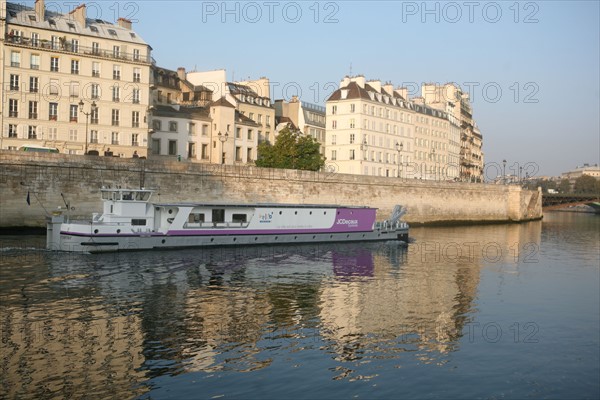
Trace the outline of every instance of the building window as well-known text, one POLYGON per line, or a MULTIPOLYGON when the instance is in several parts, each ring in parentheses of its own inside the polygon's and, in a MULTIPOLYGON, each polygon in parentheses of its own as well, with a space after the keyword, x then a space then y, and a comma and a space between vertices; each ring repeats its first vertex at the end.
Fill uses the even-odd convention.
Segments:
POLYGON ((332 115, 336 115, 337 113, 337 106, 335 105, 333 106, 332 107, 332 115))
POLYGON ((73 122, 77 122, 78 118, 78 105, 70 105, 70 121, 73 122))
POLYGON ((248 148, 247 151, 247 161, 245 162, 249 163, 253 161, 252 153, 253 149, 252 148, 248 148))
POLYGON ((119 65, 114 65, 113 68, 113 79, 116 80, 120 80, 121 76, 121 69, 119 65))
POLYGON ((29 101, 29 119, 37 119, 38 115, 38 102, 36 101, 29 101))
POLYGON ((331 144, 334 145, 336 145, 336 135, 332 135, 331 140, 332 140, 331 144))
POLYGON ((209 158, 208 145, 206 144, 202 144, 201 154, 201 158, 204 160, 210 159, 209 158))
POLYGON ((32 125, 28 126, 28 139, 37 139, 37 126, 30 126, 32 125))
POLYGON ((270 127, 270 116, 268 115, 266 115, 266 126, 269 127, 270 127))
POLYGON ((152 139, 151 152, 156 155, 159 154, 160 154, 160 139, 152 139))
POLYGON ((119 143, 119 133, 117 132, 111 132, 111 144, 114 145, 118 145, 119 143))
POLYGON ((112 109, 112 126, 119 126, 119 110, 117 109, 112 109))
POLYGON ((139 61, 140 57, 140 53, 139 49, 134 49, 133 52, 133 60, 135 61, 139 61))
POLYGON ((195 123, 191 122, 188 125, 188 134, 191 135, 195 135, 196 133, 195 123))
POLYGON ((162 125, 161 120, 159 120, 155 119, 154 121, 153 119, 153 129, 156 131, 161 131, 162 127, 162 125))
POLYGON ((337 122, 336 120, 332 120, 332 129, 336 129, 337 127, 337 122))
POLYGON ((242 161, 242 157, 241 152, 242 154, 242 148, 238 146, 236 146, 235 151, 235 159, 237 162, 241 162, 242 161))
POLYGON ((354 149, 350 149, 349 152, 349 158, 350 160, 354 160, 355 158, 355 151, 354 149))
POLYGON ((58 109, 58 103, 52 102, 50 103, 49 104, 49 120, 57 121, 58 109))
POLYGON ((40 78, 31 76, 30 79, 29 91, 32 93, 38 93, 39 89, 39 79, 40 78))
POLYGON ((207 136, 208 134, 208 127, 210 127, 206 124, 203 124, 202 127, 202 136, 207 136))
POLYGON ((134 146, 139 146, 139 134, 135 133, 130 137, 132 138, 131 145, 134 146))
POLYGON ((92 65, 92 77, 100 77, 100 63, 98 62, 93 62, 92 65))
POLYGON ((169 131, 172 132, 177 132, 178 130, 177 122, 173 121, 169 121, 169 131))
POLYGON ((167 104, 172 104, 172 93, 167 93, 167 104))
POLYGON ((162 92, 163 91, 159 90, 157 92, 157 101, 161 103, 162 103, 162 92))
POLYGON ((97 55, 100 53, 100 49, 99 44, 98 42, 92 42, 92 54, 97 55))
POLYGON ((72 82, 74 81, 70 82, 70 96, 73 97, 78 97, 79 95, 79 82, 72 82))
POLYGON ((71 42, 71 51, 75 53, 78 53, 79 41, 76 39, 72 39, 71 42))
POLYGON ((351 119, 350 120, 350 128, 353 129, 355 128, 355 119, 353 118, 351 119))
POLYGON ((11 138, 17 138, 17 125, 15 124, 9 124, 8 127, 8 137, 11 138))
POLYGON ((331 160, 334 161, 337 159, 337 152, 336 150, 332 150, 331 153, 331 160))
POLYGON ((58 139, 57 132, 57 128, 55 127, 49 127, 48 130, 48 139, 51 140, 56 140, 58 139))
POLYGON ((175 140, 169 140, 168 145, 168 154, 171 155, 177 155, 177 141, 175 140))
POLYGON ((139 127, 140 121, 140 115, 139 111, 133 111, 132 114, 132 127, 137 128, 139 127))
POLYGON ((99 123, 99 108, 97 107, 93 107, 90 111, 90 123, 95 125, 99 123))
POLYGON ((141 69, 139 68, 134 68, 133 75, 133 82, 138 83, 141 81, 141 69))
POLYGON ((113 46, 113 57, 115 58, 119 58, 120 56, 120 46, 115 46, 117 45, 113 46))
POLYGON ((20 52, 16 51, 11 51, 11 67, 20 67, 20 52))
POLYGON ((355 142, 355 134, 350 134, 349 141, 350 139, 349 143, 351 144, 354 144, 355 142))
MULTIPOLYGON (((59 38, 56 36, 51 36, 51 48, 55 50, 58 50, 60 46, 59 38)), ((50 24, 52 25, 52 24, 49 19, 50 24)))
POLYGON ((19 86, 20 79, 19 75, 13 74, 11 74, 10 77, 10 90, 14 91, 18 91, 20 84, 19 86))
POLYGON ((57 57, 51 57, 50 70, 50 71, 55 72, 59 72, 59 58, 57 57))
POLYGON ((120 89, 118 85, 116 85, 112 87, 112 98, 113 102, 119 102, 120 100, 120 89))
POLYGON ((32 32, 31 35, 31 45, 35 47, 38 47, 39 45, 39 34, 34 32, 32 32))
POLYGON ((31 54, 30 59, 30 68, 36 70, 38 70, 40 66, 40 55, 38 54, 31 54))
POLYGON ((79 60, 71 60, 71 74, 79 74, 79 60))
POLYGON ((14 99, 9 99, 9 117, 18 117, 18 100, 14 99))
POLYGON ((350 107, 350 112, 353 113, 355 112, 355 104, 351 104, 350 107))
POLYGON ((97 84, 93 83, 92 85, 91 83, 91 98, 94 99, 99 99, 100 95, 100 88, 99 84, 97 84))
POLYGON ((132 94, 132 103, 137 104, 141 103, 140 102, 140 89, 133 89, 132 94))
POLYGON ((90 143, 98 143, 98 131, 96 130, 90 130, 90 143))
POLYGON ((69 132, 69 141, 77 141, 78 139, 78 134, 77 129, 70 129, 69 132))
POLYGON ((253 140, 253 133, 252 129, 248 129, 247 135, 247 139, 249 140, 253 140))
POLYGON ((238 127, 236 129, 236 136, 235 134, 236 139, 241 139, 241 129, 242 128, 238 127))

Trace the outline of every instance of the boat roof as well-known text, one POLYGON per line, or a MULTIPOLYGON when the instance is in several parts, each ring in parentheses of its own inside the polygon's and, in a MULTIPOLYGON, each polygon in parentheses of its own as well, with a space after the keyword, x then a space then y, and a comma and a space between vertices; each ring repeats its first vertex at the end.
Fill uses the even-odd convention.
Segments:
POLYGON ((209 203, 181 202, 177 202, 175 203, 154 203, 153 206, 166 207, 224 207, 235 208, 233 207, 246 208, 319 208, 326 208, 330 209, 337 208, 366 209, 373 209, 372 207, 362 206, 347 206, 327 204, 296 204, 274 203, 256 203, 252 204, 246 203, 209 203))

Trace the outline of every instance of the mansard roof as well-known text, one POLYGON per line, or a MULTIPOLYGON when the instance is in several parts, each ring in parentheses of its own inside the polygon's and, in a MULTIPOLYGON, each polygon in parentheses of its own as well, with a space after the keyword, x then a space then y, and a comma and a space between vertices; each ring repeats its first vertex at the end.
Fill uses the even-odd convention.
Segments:
POLYGON ((145 45, 149 46, 135 31, 125 28, 113 23, 99 19, 86 18, 84 27, 69 14, 63 14, 46 9, 45 12, 45 17, 43 21, 38 20, 36 13, 34 8, 25 6, 21 4, 6 2, 6 12, 7 24, 25 26, 53 31, 55 31, 60 34, 77 34, 145 45))

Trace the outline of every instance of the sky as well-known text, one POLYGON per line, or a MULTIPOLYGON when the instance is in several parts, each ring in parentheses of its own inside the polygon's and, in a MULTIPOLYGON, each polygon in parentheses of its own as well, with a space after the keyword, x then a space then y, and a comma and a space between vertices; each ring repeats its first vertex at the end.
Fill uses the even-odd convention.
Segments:
MULTIPOLYGON (((271 99, 288 98, 297 94, 305 101, 323 105, 344 76, 362 74, 368 79, 378 79, 409 88, 409 93, 419 95, 421 82, 458 83, 471 97, 474 117, 482 132, 486 175, 493 175, 503 160, 507 160, 506 172, 523 167, 532 176, 557 175, 585 163, 600 164, 600 1, 458 1, 454 2, 420 1, 206 1, 110 1, 88 2, 88 14, 111 22, 122 16, 134 21, 133 29, 153 48, 153 56, 159 66, 174 70, 179 67, 200 71, 226 69, 228 80, 255 79, 264 76, 271 80, 271 99)), ((67 11, 75 2, 59 0, 58 5, 67 11)))

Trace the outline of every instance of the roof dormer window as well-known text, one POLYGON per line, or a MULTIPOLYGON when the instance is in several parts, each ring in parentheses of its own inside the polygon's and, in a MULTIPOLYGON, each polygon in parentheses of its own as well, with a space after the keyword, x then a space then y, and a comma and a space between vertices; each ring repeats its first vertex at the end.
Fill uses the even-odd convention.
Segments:
POLYGON ((38 21, 37 20, 35 15, 28 15, 30 21, 34 22, 38 21))
POLYGON ((67 24, 68 26, 71 31, 75 31, 76 29, 75 24, 71 23, 68 22, 67 24))
POLYGON ((90 26, 90 30, 93 32, 97 33, 99 32, 97 27, 95 26, 90 26))
POLYGON ((117 36, 117 35, 116 31, 112 29, 108 29, 108 33, 113 36, 117 36))

